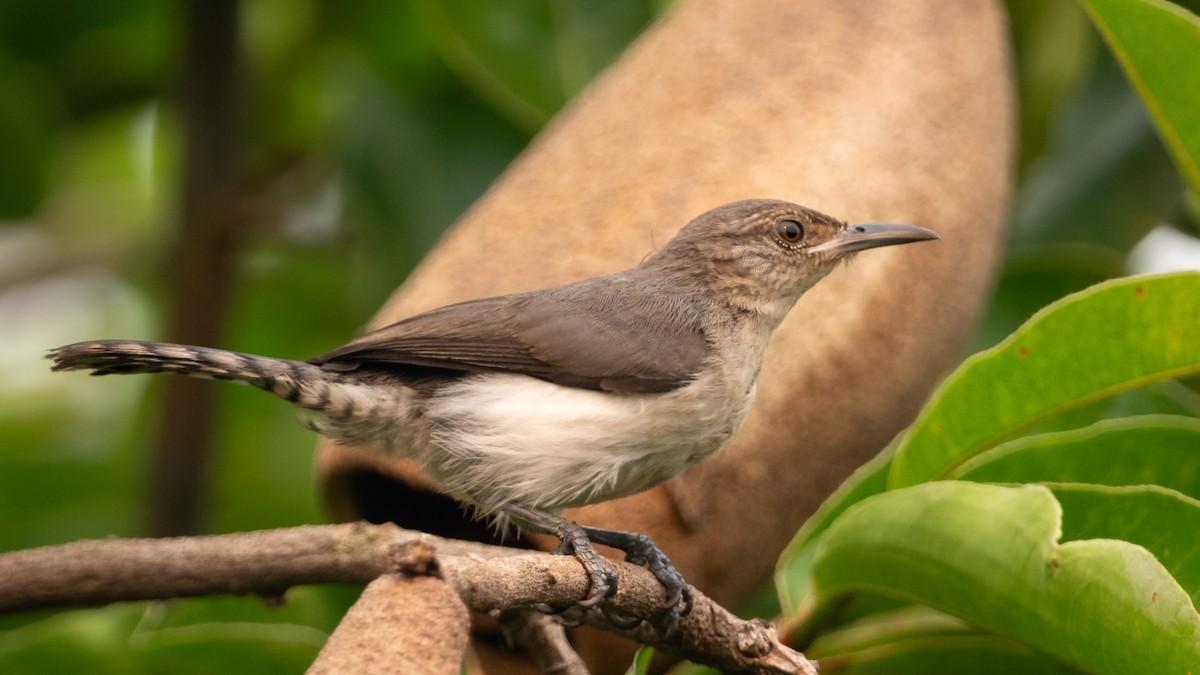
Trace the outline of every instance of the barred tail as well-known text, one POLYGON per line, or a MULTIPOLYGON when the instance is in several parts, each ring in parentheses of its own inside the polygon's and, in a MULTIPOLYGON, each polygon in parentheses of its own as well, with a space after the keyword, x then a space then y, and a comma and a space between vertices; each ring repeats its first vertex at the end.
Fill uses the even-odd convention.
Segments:
POLYGON ((247 383, 311 410, 326 411, 335 389, 343 389, 338 376, 306 362, 264 357, 216 349, 175 344, 119 340, 81 342, 50 350, 46 357, 54 362, 53 371, 90 370, 92 375, 166 372, 247 383))

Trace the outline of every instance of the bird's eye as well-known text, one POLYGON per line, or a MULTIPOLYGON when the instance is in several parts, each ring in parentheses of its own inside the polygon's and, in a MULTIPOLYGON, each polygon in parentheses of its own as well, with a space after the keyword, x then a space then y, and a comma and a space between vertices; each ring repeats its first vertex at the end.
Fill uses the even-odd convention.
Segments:
POLYGON ((776 233, 780 239, 789 244, 795 244, 800 242, 804 237, 804 228, 800 223, 794 220, 786 219, 777 222, 776 227, 776 233))

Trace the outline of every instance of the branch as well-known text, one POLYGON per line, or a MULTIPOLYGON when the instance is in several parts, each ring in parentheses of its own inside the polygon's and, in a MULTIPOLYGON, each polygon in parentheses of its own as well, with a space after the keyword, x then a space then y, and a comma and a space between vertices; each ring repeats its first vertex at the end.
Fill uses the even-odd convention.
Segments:
POLYGON ((523 609, 502 611, 499 619, 506 638, 529 654, 543 675, 588 675, 588 669, 569 642, 562 624, 554 618, 533 610, 523 609))
MULTIPOLYGON (((55 607, 95 605, 111 602, 219 594, 254 594, 277 597, 293 585, 320 583, 367 583, 394 572, 410 578, 440 577, 469 610, 504 618, 509 610, 523 610, 535 603, 567 605, 584 596, 589 581, 575 558, 441 538, 388 525, 355 523, 199 537, 88 541, 0 554, 0 613, 55 607)), ((681 621, 676 634, 662 637, 645 622, 633 630, 614 627, 598 611, 588 614, 589 624, 652 646, 661 651, 733 673, 816 673, 815 669, 803 656, 782 644, 772 626, 759 620, 744 622, 697 591, 693 611, 681 621)), ((622 616, 640 616, 653 621, 663 615, 664 590, 649 570, 624 563, 612 563, 622 576, 617 593, 604 606, 622 616)), ((533 632, 519 641, 527 645, 548 642, 558 651, 566 645, 534 620, 523 626, 533 632)))
POLYGON ((410 675, 458 673, 469 640, 470 618, 467 610, 452 588, 439 579, 429 576, 404 577, 397 575, 385 575, 371 582, 334 631, 308 671, 306 675, 336 675, 352 673, 403 673, 410 675))

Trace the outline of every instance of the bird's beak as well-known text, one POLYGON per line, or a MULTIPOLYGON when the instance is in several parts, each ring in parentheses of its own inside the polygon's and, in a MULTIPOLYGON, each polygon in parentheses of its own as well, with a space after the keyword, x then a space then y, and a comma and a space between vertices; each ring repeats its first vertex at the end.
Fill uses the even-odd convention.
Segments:
POLYGON ((818 252, 836 255, 872 248, 930 240, 941 239, 937 232, 921 227, 896 224, 865 224, 863 225, 852 225, 830 240, 809 248, 810 252, 818 252))

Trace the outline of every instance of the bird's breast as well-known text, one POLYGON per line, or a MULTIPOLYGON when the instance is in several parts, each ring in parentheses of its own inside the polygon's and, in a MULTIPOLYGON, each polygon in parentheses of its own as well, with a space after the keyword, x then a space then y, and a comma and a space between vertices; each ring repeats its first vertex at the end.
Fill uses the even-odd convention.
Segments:
POLYGON ((553 509, 603 501, 639 492, 665 481, 718 450, 741 424, 753 398, 756 375, 732 377, 721 368, 708 368, 692 382, 670 392, 647 394, 617 394, 562 386, 529 377, 510 374, 478 374, 447 385, 426 401, 424 412, 430 430, 426 447, 415 449, 417 458, 441 487, 456 497, 488 506, 515 500, 535 507, 553 509))

